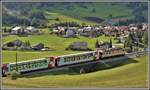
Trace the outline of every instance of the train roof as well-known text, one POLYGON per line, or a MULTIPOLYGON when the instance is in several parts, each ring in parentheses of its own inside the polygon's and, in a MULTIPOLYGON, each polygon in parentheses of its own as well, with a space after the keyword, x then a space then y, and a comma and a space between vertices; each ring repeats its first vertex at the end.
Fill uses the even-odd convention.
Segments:
MULTIPOLYGON (((79 55, 91 53, 94 53, 94 51, 87 51, 89 52, 84 52, 72 54, 65 55, 59 56, 57 57, 65 57, 70 56, 79 55)), ((38 58, 40 59, 35 59, 23 61, 19 61, 19 63, 18 61, 17 64, 22 63, 30 62, 34 61, 43 60, 47 58, 38 58)), ((17 63, 16 62, 11 63, 8 64, 16 64, 17 63)))
MULTIPOLYGON (((47 59, 45 58, 41 58, 37 59, 34 59, 25 61, 17 62, 17 64, 22 63, 35 61, 47 59)), ((14 63, 8 63, 11 64, 16 64, 16 62, 12 62, 14 63)))
POLYGON ((94 51, 87 51, 89 52, 84 52, 72 54, 65 55, 59 56, 57 57, 63 57, 72 56, 85 54, 92 53, 96 52, 94 51))

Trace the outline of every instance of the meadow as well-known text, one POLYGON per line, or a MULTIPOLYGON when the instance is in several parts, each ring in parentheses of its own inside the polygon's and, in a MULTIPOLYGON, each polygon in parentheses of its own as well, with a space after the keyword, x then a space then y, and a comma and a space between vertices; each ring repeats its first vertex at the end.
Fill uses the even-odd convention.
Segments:
MULTIPOLYGON (((106 87, 115 88, 119 87, 123 88, 130 87, 130 88, 134 87, 143 88, 147 87, 148 79, 147 75, 148 73, 147 69, 148 65, 147 62, 148 56, 146 55, 142 57, 133 58, 132 60, 136 61, 136 63, 132 62, 121 66, 103 70, 99 70, 94 72, 84 74, 80 74, 71 70, 65 70, 54 72, 45 73, 41 74, 33 75, 27 77, 23 77, 19 78, 16 80, 12 80, 8 77, 3 78, 2 80, 3 88, 64 88, 70 88, 68 87, 75 88, 85 88, 89 87, 90 88, 104 88, 106 87)), ((116 39, 115 41, 113 37, 100 36, 96 38, 88 38, 80 36, 81 37, 75 38, 65 38, 59 37, 55 35, 50 35, 47 33, 47 29, 45 29, 45 34, 41 35, 34 35, 26 37, 19 36, 13 35, 7 36, 2 39, 4 44, 5 43, 6 43, 13 40, 19 39, 23 41, 27 41, 29 40, 32 46, 39 43, 44 43, 46 47, 50 47, 53 51, 9 51, 4 50, 2 51, 2 55, 3 63, 7 63, 14 62, 15 60, 15 56, 16 52, 18 53, 18 61, 21 61, 33 59, 46 57, 50 56, 54 56, 68 54, 82 52, 80 51, 74 51, 70 50, 66 51, 65 48, 71 43, 75 41, 84 41, 88 42, 88 48, 94 50, 96 40, 103 41, 109 41, 111 37, 112 39, 113 44, 116 44, 116 39)))
POLYGON ((7 36, 3 38, 3 43, 6 43, 11 41, 14 40, 18 39, 23 41, 27 41, 29 40, 31 44, 31 46, 33 46, 39 43, 42 43, 46 46, 44 47, 48 47, 53 50, 49 51, 10 51, 3 50, 2 53, 3 59, 3 63, 5 63, 14 62, 15 60, 15 56, 16 52, 18 52, 18 61, 28 60, 33 59, 46 57, 60 55, 75 53, 77 53, 80 51, 65 50, 66 47, 68 47, 68 45, 75 41, 84 41, 88 43, 88 48, 94 50, 96 41, 98 40, 101 41, 108 41, 108 43, 111 37, 112 39, 112 42, 115 43, 117 42, 113 39, 113 37, 99 36, 101 37, 93 38, 88 38, 80 36, 77 38, 67 38, 59 37, 55 35, 43 34, 45 35, 31 35, 27 37, 21 37, 14 35, 7 36))
POLYGON ((80 74, 75 72, 66 70, 57 72, 53 72, 49 73, 33 75, 25 77, 19 78, 16 80, 12 80, 9 78, 3 78, 2 80, 3 88, 70 88, 68 87, 75 88, 121 88, 147 88, 148 86, 148 63, 147 65, 148 61, 147 62, 148 56, 146 55, 144 56, 131 59, 135 61, 134 63, 126 64, 121 66, 103 70, 101 70, 94 72, 84 74, 80 74))

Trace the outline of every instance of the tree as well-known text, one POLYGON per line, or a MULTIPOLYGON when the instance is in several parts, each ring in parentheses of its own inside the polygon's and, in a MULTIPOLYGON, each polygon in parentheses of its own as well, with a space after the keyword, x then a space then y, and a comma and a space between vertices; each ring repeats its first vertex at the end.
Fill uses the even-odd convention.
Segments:
POLYGON ((110 40, 110 47, 108 48, 112 48, 112 37, 110 40))
POLYGON ((41 11, 35 11, 30 14, 30 19, 36 18, 37 19, 46 20, 46 19, 43 12, 41 11))
POLYGON ((7 31, 6 26, 3 30, 2 28, 3 31, 2 32, 6 33, 7 31))
POLYGON ((143 28, 142 24, 138 24, 137 27, 138 29, 142 29, 143 28))
POLYGON ((148 44, 148 32, 147 29, 144 33, 143 39, 143 43, 147 46, 148 44))
POLYGON ((80 74, 86 73, 85 69, 83 68, 80 69, 80 74))
POLYGON ((136 37, 140 40, 138 41, 142 43, 142 41, 143 33, 140 29, 138 32, 137 31, 135 37, 136 37))
POLYGON ((14 69, 11 73, 11 78, 12 80, 16 80, 20 75, 20 73, 15 70, 14 69))
POLYGON ((113 17, 112 14, 109 14, 109 18, 111 19, 113 17))
POLYGON ((99 48, 99 44, 98 39, 95 44, 95 48, 99 48))
POLYGON ((60 19, 58 17, 54 20, 59 21, 60 19))
POLYGON ((92 10, 93 13, 96 13, 96 11, 94 7, 92 10))
POLYGON ((83 27, 87 24, 84 23, 82 23, 82 27, 83 27))
POLYGON ((129 47, 131 50, 132 52, 133 46, 132 34, 130 33, 128 37, 125 41, 124 44, 124 48, 125 48, 129 47))
POLYGON ((28 40, 26 44, 31 47, 30 41, 28 40))
POLYGON ((31 22, 31 25, 34 26, 38 26, 39 24, 39 20, 38 20, 35 18, 33 18, 31 22))

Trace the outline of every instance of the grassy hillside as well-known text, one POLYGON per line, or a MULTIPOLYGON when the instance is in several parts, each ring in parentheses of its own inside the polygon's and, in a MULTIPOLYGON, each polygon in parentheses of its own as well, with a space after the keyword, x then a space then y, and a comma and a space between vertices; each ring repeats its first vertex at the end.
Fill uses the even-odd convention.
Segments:
MULTIPOLYGON (((133 11, 133 9, 128 7, 128 3, 101 3, 103 2, 95 3, 64 3, 42 3, 35 2, 37 3, 3 3, 3 24, 28 24, 26 25, 31 24, 28 22, 32 21, 33 18, 31 18, 32 14, 35 13, 40 10, 44 13, 49 11, 49 15, 47 16, 47 12, 45 15, 45 16, 49 18, 45 18, 47 19, 55 17, 57 17, 61 19, 61 21, 76 21, 80 23, 83 22, 89 24, 93 24, 98 22, 93 22, 96 20, 92 20, 91 17, 94 18, 102 20, 106 19, 115 18, 121 18, 132 19, 136 16, 132 13, 133 11), (112 15, 112 17, 109 16, 112 15), (86 19, 89 18, 91 19, 86 19)), ((51 22, 58 22, 54 20, 52 21, 50 21, 49 24, 51 24, 51 22)), ((143 3, 138 3, 141 4, 143 3)), ((133 5, 134 7, 134 4, 133 5)))
POLYGON ((79 19, 73 18, 70 16, 64 15, 60 13, 56 13, 47 11, 46 13, 45 11, 45 15, 48 21, 48 25, 55 24, 53 23, 66 22, 76 22, 81 25, 84 23, 88 25, 93 25, 97 23, 95 22, 85 20, 81 20, 79 19), (59 18, 59 21, 54 20, 57 18, 59 18))
POLYGON ((36 75, 31 76, 27 77, 19 78, 16 80, 12 80, 9 78, 3 78, 3 86, 4 88, 13 87, 17 87, 24 88, 22 87, 30 88, 34 87, 35 88, 42 88, 42 87, 46 88, 51 87, 51 88, 58 87, 56 88, 67 87, 75 87, 73 88, 90 87, 88 88, 98 87, 102 88, 105 87, 114 88, 118 87, 125 88, 144 88, 148 87, 148 83, 147 70, 148 66, 147 61, 148 57, 147 56, 143 56, 143 57, 134 58, 133 60, 137 61, 134 63, 127 64, 123 66, 113 68, 90 73, 80 75, 80 74, 70 71, 55 72, 51 73, 36 75))
MULTIPOLYGON (((49 13, 46 13, 47 19, 57 18, 57 16, 60 20, 60 22, 72 21, 76 22, 80 24, 84 23, 89 24, 96 24, 95 20, 91 19, 93 18, 99 19, 103 21, 103 20, 111 18, 123 18, 130 19, 134 18, 134 15, 132 14, 132 10, 127 7, 124 5, 123 4, 113 5, 110 3, 74 3, 66 4, 66 6, 62 6, 64 5, 57 3, 59 4, 53 4, 55 5, 48 10, 49 13), (111 13, 112 17, 109 16, 111 13), (90 18, 90 19, 86 19, 86 18, 90 18)), ((50 24, 55 22, 56 23, 58 22, 54 20, 50 20, 50 24)))
POLYGON ((51 8, 50 11, 54 11, 64 13, 62 14, 66 15, 79 18, 82 19, 84 19, 84 17, 96 17, 104 19, 106 19, 110 18, 109 15, 109 14, 113 14, 112 15, 114 18, 117 17, 131 18, 133 16, 132 11, 132 9, 130 9, 122 3, 118 4, 106 3, 98 2, 100 3, 74 3, 66 4, 66 7, 64 4, 64 6, 61 4, 55 4, 54 7, 51 8), (94 11, 92 10, 95 9, 94 11))
MULTIPOLYGON (((65 48, 68 47, 69 44, 75 41, 84 41, 88 43, 88 48, 93 49, 94 49, 96 40, 98 39, 100 41, 107 41, 111 40, 109 39, 114 37, 110 37, 101 36, 97 38, 91 38, 81 37, 81 36, 77 38, 65 38, 59 37, 55 35, 43 34, 45 35, 34 35, 26 37, 12 36, 8 36, 3 38, 3 43, 6 43, 13 40, 19 39, 23 41, 27 41, 29 40, 32 46, 39 43, 43 43, 46 47, 50 47, 53 51, 37 52, 36 50, 35 52, 31 51, 18 51, 19 57, 18 56, 19 60, 18 58, 19 61, 25 60, 38 58, 50 56, 55 55, 60 55, 72 53, 77 53, 77 51, 65 51, 65 48)), ((14 62, 15 58, 15 52, 17 51, 3 51, 3 62, 5 63, 10 62, 14 62)), ((114 44, 116 42, 113 38, 112 40, 114 44)))

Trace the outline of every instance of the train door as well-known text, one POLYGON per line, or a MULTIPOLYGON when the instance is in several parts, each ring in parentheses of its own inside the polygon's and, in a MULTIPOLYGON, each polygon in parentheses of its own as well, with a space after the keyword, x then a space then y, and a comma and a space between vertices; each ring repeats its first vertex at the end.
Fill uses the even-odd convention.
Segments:
POLYGON ((2 68, 2 72, 1 72, 3 77, 5 77, 7 72, 8 72, 8 69, 7 64, 3 64, 1 68, 2 68))
POLYGON ((99 59, 103 59, 102 58, 103 53, 101 52, 99 52, 99 59))
POLYGON ((103 54, 102 50, 98 49, 96 49, 94 54, 95 60, 98 60, 102 58, 102 52, 103 54))
POLYGON ((94 60, 99 60, 99 51, 97 49, 94 53, 94 60))
POLYGON ((57 67, 59 63, 60 59, 60 57, 57 57, 55 60, 55 66, 57 67))
POLYGON ((50 57, 49 60, 48 68, 54 68, 55 66, 55 57, 50 57))

